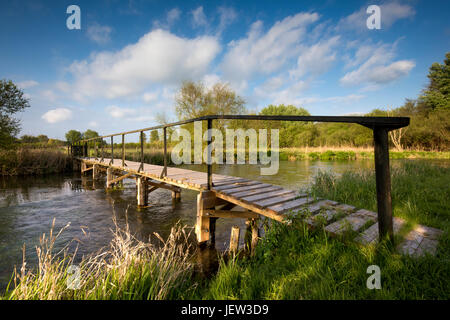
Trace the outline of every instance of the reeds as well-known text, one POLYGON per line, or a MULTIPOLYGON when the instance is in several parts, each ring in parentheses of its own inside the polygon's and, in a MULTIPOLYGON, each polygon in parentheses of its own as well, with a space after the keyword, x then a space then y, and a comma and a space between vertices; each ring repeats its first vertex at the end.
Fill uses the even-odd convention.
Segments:
POLYGON ((26 268, 25 257, 20 271, 15 271, 11 282, 6 291, 4 298, 24 300, 33 299, 45 300, 74 299, 119 300, 140 299, 183 299, 195 289, 195 284, 192 280, 194 266, 189 259, 192 252, 188 239, 190 235, 186 228, 177 223, 171 230, 169 237, 165 240, 155 233, 156 237, 160 240, 160 245, 140 241, 133 236, 128 227, 122 229, 116 225, 110 245, 95 254, 83 258, 79 265, 74 264, 75 253, 69 255, 67 246, 55 254, 55 242, 67 226, 63 227, 55 236, 53 230, 53 223, 49 236, 43 235, 40 240, 40 244, 36 249, 38 257, 38 268, 34 271, 26 268), (14 288, 9 288, 14 283, 14 288))
POLYGON ((72 163, 69 156, 66 153, 59 149, 42 149, 20 148, 22 149, 0 150, 0 175, 7 176, 25 175, 40 174, 59 173, 71 170, 72 163))

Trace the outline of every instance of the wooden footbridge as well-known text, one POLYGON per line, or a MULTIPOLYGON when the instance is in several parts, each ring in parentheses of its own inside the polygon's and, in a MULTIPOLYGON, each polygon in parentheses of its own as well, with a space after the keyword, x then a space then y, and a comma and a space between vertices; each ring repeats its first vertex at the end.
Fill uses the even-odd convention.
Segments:
MULTIPOLYGON (((306 116, 262 116, 240 115, 215 115, 197 118, 170 124, 114 134, 80 141, 70 146, 69 151, 73 155, 74 161, 82 172, 92 171, 93 179, 98 178, 100 172, 106 172, 106 183, 108 188, 124 179, 132 177, 136 179, 137 193, 137 205, 142 206, 148 205, 148 194, 159 187, 170 190, 174 199, 179 199, 181 190, 186 189, 198 191, 197 206, 196 236, 199 243, 214 242, 215 225, 217 218, 246 218, 248 227, 251 232, 251 246, 255 247, 258 237, 257 219, 262 216, 282 222, 289 222, 289 213, 301 211, 307 212, 306 222, 312 227, 322 224, 329 233, 337 236, 349 229, 360 233, 356 239, 362 243, 369 243, 388 237, 393 241, 394 231, 398 231, 404 220, 392 217, 388 140, 388 131, 409 125, 409 118, 397 117, 328 117, 306 116), (167 166, 167 128, 197 121, 207 121, 208 129, 212 128, 212 121, 218 119, 265 120, 357 123, 372 129, 374 134, 375 163, 378 212, 374 213, 366 210, 324 199, 314 199, 307 195, 278 186, 236 177, 212 174, 211 148, 212 135, 208 134, 208 146, 207 173, 167 166), (144 163, 144 132, 162 128, 164 140, 164 166, 144 163), (140 133, 140 162, 126 160, 125 149, 125 134, 140 133), (100 151, 94 141, 110 138, 111 158, 105 158, 103 143, 100 151), (113 136, 121 136, 122 140, 120 157, 115 157, 113 136), (94 157, 90 154, 89 149, 95 147, 94 157), (240 207, 241 211, 231 210, 236 206, 240 207)), ((419 251, 423 242, 425 247, 431 244, 423 239, 435 239, 439 231, 434 229, 420 226, 422 231, 419 245, 413 235, 409 244, 402 243, 407 250, 419 251)), ((232 232, 231 247, 237 246, 236 232, 232 232)))

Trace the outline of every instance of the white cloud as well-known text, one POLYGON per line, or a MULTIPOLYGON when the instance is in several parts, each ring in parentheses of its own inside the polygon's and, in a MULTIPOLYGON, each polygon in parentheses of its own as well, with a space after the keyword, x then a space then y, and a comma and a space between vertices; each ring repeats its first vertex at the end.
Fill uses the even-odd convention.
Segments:
POLYGON ((155 101, 158 97, 158 93, 154 92, 145 92, 142 97, 145 102, 148 103, 155 101))
POLYGON ((173 8, 167 12, 165 23, 158 20, 155 20, 153 23, 154 28, 169 29, 170 29, 175 22, 178 21, 181 16, 181 10, 177 8, 173 8))
POLYGON ((178 8, 174 8, 170 10, 167 15, 167 21, 169 25, 171 25, 180 18, 181 12, 178 8))
POLYGON ((247 37, 236 41, 229 42, 229 50, 226 54, 221 65, 225 78, 237 81, 247 80, 256 74, 269 74, 278 70, 283 66, 288 59, 298 54, 299 44, 306 31, 306 27, 318 19, 317 13, 300 13, 293 16, 289 16, 282 20, 277 22, 264 34, 261 20, 253 23, 247 37))
POLYGON ((94 127, 95 128, 99 126, 97 122, 95 121, 91 121, 87 124, 91 127, 94 127))
POLYGON ((55 123, 67 120, 71 118, 72 116, 72 111, 66 108, 56 108, 58 109, 53 109, 48 111, 44 114, 42 115, 42 119, 43 119, 49 123, 55 123))
POLYGON ((49 90, 45 90, 40 93, 40 96, 48 102, 55 102, 57 100, 57 96, 53 90, 47 89, 49 90))
POLYGON ((394 81, 403 76, 407 75, 415 65, 414 61, 410 60, 405 60, 393 61, 395 56, 396 42, 393 45, 383 44, 361 46, 356 52, 353 61, 346 64, 350 66, 354 67, 360 64, 358 68, 350 72, 348 72, 340 79, 340 83, 345 86, 360 85, 368 85, 366 92, 375 89, 380 85, 394 81))
POLYGON ((226 27, 232 23, 237 18, 237 14, 235 10, 232 8, 223 7, 219 7, 217 10, 219 14, 219 23, 217 31, 218 34, 220 34, 224 31, 226 27))
POLYGON ((115 105, 112 105, 105 108, 108 114, 114 118, 122 119, 130 116, 134 116, 138 112, 134 109, 126 108, 122 108, 115 105))
POLYGON ((192 22, 195 28, 196 27, 204 27, 208 25, 208 23, 205 15, 202 6, 200 6, 196 9, 191 11, 192 18, 192 22))
POLYGON ((69 70, 76 79, 73 90, 75 99, 80 100, 91 97, 100 97, 113 98, 130 96, 141 92, 144 88, 156 83, 160 85, 177 85, 182 81, 188 79, 200 79, 207 71, 209 65, 220 50, 219 42, 215 37, 203 36, 191 39, 179 37, 167 31, 156 29, 141 37, 137 43, 129 45, 116 52, 105 51, 93 54, 88 60, 76 61, 70 66, 69 70))
POLYGON ((309 72, 314 75, 320 74, 328 70, 331 64, 335 60, 337 51, 333 50, 339 42, 339 36, 335 36, 325 41, 321 41, 309 47, 302 48, 301 53, 297 60, 297 65, 296 69, 290 71, 290 75, 298 78, 304 75, 309 72))
POLYGON ((21 89, 25 89, 33 87, 38 85, 39 83, 37 81, 31 80, 26 80, 28 81, 19 82, 18 81, 17 86, 21 88, 21 89))
POLYGON ((87 31, 87 35, 89 39, 99 44, 104 44, 108 43, 111 39, 110 40, 110 35, 112 31, 112 28, 108 26, 102 26, 96 23, 89 26, 88 25, 87 31))

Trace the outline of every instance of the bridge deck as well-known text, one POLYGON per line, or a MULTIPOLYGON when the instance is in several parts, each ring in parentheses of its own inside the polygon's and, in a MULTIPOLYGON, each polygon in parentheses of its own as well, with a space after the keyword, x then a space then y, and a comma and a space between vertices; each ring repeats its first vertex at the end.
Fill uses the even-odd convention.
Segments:
MULTIPOLYGON (((310 196, 278 186, 242 178, 217 174, 213 174, 213 191, 216 197, 239 206, 253 212, 278 221, 286 221, 288 213, 303 211, 305 215, 305 222, 311 227, 323 226, 328 233, 335 236, 343 235, 347 230, 357 234, 353 239, 362 244, 376 243, 378 239, 378 230, 377 213, 329 200, 311 198, 310 196)), ((164 166, 144 164, 143 170, 139 171, 140 163, 126 160, 123 167, 121 159, 114 159, 113 163, 110 163, 111 159, 104 158, 102 162, 99 158, 86 157, 77 157, 77 159, 91 165, 96 164, 102 167, 108 167, 138 176, 142 176, 182 188, 200 191, 207 189, 207 173, 179 168, 167 167, 167 176, 161 177, 164 166)), ((405 254, 421 255, 426 252, 435 253, 438 242, 438 237, 443 231, 436 229, 419 225, 411 231, 399 245, 399 250, 405 254)), ((394 233, 398 234, 405 221, 395 216, 394 221, 394 233)))

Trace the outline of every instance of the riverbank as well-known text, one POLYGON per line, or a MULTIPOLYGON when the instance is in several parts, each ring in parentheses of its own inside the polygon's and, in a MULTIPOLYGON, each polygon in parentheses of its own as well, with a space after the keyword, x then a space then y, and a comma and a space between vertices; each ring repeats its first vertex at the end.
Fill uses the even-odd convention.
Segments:
POLYGON ((70 156, 67 155, 67 151, 64 152, 61 148, 44 148, 40 149, 24 148, 17 148, 19 149, 5 150, 0 150, 0 175, 5 176, 37 175, 68 172, 72 170, 72 162, 70 156))
MULTIPOLYGON (((412 258, 394 253, 388 246, 363 247, 329 238, 322 230, 310 231, 298 219, 290 226, 274 223, 258 246, 254 257, 220 261, 219 271, 206 279, 195 273, 195 264, 191 255, 187 256, 189 244, 187 229, 175 228, 163 246, 157 248, 138 241, 126 230, 116 232, 110 247, 80 262, 82 286, 79 290, 67 290, 68 268, 72 260, 68 254, 62 261, 53 255, 42 255, 42 266, 48 268, 30 272, 18 270, 16 279, 17 287, 13 290, 13 282, 4 298, 17 299, 445 299, 449 298, 450 247, 448 238, 450 209, 447 183, 450 169, 431 165, 424 162, 404 163, 392 171, 392 187, 394 215, 404 217, 410 226, 419 223, 439 228, 445 231, 436 255, 419 258, 412 258), (374 264, 381 268, 382 290, 370 290, 366 288, 367 267, 374 264)), ((374 210, 375 206, 374 175, 366 172, 349 173, 336 177, 322 172, 317 176, 309 191, 315 195, 374 210)))

